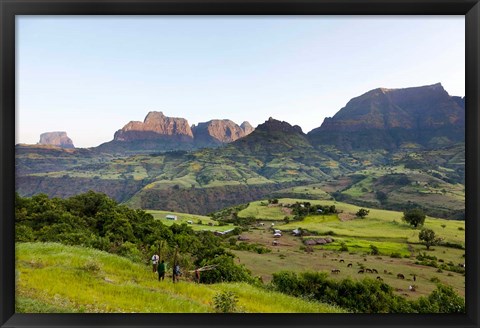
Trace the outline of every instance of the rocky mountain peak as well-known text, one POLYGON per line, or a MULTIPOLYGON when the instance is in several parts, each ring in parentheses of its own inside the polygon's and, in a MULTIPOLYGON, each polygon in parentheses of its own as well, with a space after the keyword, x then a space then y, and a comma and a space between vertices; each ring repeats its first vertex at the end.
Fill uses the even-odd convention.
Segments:
POLYGON ((259 125, 256 129, 257 130, 269 132, 273 132, 294 133, 298 133, 303 134, 301 127, 297 125, 293 126, 287 122, 277 120, 271 117, 269 117, 269 119, 264 123, 259 125))
POLYGON ((246 135, 244 129, 231 120, 225 119, 222 120, 218 119, 214 119, 209 121, 200 123, 191 127, 194 135, 195 142, 201 146, 214 145, 218 144, 229 143, 239 139, 246 135))
POLYGON ((55 131, 53 132, 47 132, 43 133, 40 135, 40 139, 38 143, 40 145, 50 145, 59 147, 64 148, 75 148, 71 139, 68 137, 66 132, 62 131, 55 131))
POLYGON ((240 126, 244 131, 246 136, 247 135, 250 134, 252 131, 253 133, 254 128, 252 126, 248 121, 244 121, 240 126))
POLYGON ((448 138, 449 142, 456 142, 464 139, 465 112, 464 99, 457 97, 451 97, 439 82, 431 85, 398 89, 377 88, 352 99, 338 112, 331 118, 326 118, 320 127, 309 132, 310 139, 315 144, 335 144, 341 148, 352 149, 368 149, 372 148, 394 149, 407 142, 425 145, 430 145, 440 138, 448 138))
POLYGON ((163 138, 170 137, 187 141, 193 139, 193 133, 187 120, 183 118, 168 117, 163 114, 163 112, 152 111, 148 113, 143 122, 137 121, 132 121, 127 124, 121 129, 116 132, 114 136, 114 140, 119 141, 126 141, 163 138))

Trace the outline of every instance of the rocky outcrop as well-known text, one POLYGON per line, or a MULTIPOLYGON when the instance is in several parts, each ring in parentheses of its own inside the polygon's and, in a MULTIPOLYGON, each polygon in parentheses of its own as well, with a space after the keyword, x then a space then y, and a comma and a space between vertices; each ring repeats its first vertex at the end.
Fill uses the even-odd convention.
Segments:
POLYGON ((102 152, 124 154, 133 154, 172 151, 187 151, 205 147, 217 147, 224 144, 232 142, 247 135, 255 129, 247 122, 242 123, 242 127, 230 120, 219 120, 215 119, 210 121, 190 126, 187 120, 183 118, 166 117, 162 112, 157 112, 153 111, 148 113, 143 122, 137 121, 132 121, 127 124, 121 129, 115 132, 113 140, 102 144, 96 147, 96 150, 102 152))
POLYGON ((245 134, 246 135, 247 135, 254 131, 254 129, 248 121, 244 121, 240 126, 243 130, 245 134))
POLYGON ((60 131, 56 131, 54 132, 50 132, 42 133, 40 136, 40 141, 37 143, 40 145, 48 145, 55 146, 63 148, 75 148, 73 143, 71 139, 68 137, 66 132, 60 131))
POLYGON ((372 90, 349 101, 346 106, 331 118, 326 118, 320 127, 309 132, 308 137, 314 145, 330 144, 346 150, 357 149, 395 149, 406 143, 414 143, 425 146, 431 146, 437 143, 452 143, 464 141, 465 117, 465 110, 464 99, 450 96, 439 82, 433 85, 400 89, 392 89, 380 88, 372 90))
POLYGON ((148 113, 143 122, 137 121, 132 121, 127 124, 121 129, 116 132, 114 136, 114 141, 131 141, 138 140, 161 139, 172 139, 179 141, 191 142, 193 139, 193 133, 187 120, 183 118, 166 117, 163 113, 154 111, 148 113))
POLYGON ((227 119, 221 120, 215 119, 207 122, 199 123, 196 127, 195 125, 192 127, 195 143, 200 146, 219 145, 232 142, 241 138, 247 135, 242 127, 238 125, 232 121, 227 119))

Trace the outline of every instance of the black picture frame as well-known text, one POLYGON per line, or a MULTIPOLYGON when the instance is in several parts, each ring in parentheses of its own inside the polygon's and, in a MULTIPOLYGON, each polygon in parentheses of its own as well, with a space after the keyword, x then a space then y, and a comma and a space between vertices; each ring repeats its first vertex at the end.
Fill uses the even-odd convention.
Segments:
POLYGON ((0 136, 0 210, 0 249, 1 255, 0 284, 0 327, 113 327, 144 327, 148 326, 177 327, 245 326, 254 327, 266 326, 339 327, 394 326, 407 327, 479 327, 479 238, 480 234, 479 225, 480 183, 479 176, 480 160, 479 156, 480 118, 478 112, 480 107, 479 78, 480 26, 480 0, 299 0, 145 0, 141 1, 127 0, 0 0, 1 38, 1 80, 0 97, 1 101, 0 136), (15 162, 14 156, 15 132, 15 15, 149 15, 153 14, 214 15, 334 15, 465 15, 466 27, 466 229, 466 260, 467 264, 466 287, 466 315, 441 315, 437 314, 421 315, 391 314, 384 315, 330 314, 258 314, 232 314, 220 315, 186 314, 15 314, 14 307, 15 287, 14 218, 15 162))

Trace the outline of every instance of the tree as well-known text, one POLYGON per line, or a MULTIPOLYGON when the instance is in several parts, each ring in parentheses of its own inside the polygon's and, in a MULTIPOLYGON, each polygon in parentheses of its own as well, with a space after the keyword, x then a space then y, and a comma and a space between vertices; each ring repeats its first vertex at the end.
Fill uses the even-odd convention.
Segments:
POLYGON ((362 218, 362 219, 366 217, 369 213, 369 210, 367 210, 363 208, 361 208, 356 214, 356 216, 362 218))
POLYGON ((422 209, 417 208, 406 210, 402 213, 404 214, 403 218, 401 218, 409 224, 416 228, 420 225, 423 225, 425 220, 426 216, 422 209))
POLYGON ((432 230, 427 228, 423 228, 420 232, 419 235, 419 239, 424 242, 424 243, 428 251, 430 247, 438 244, 441 240, 441 238, 436 237, 435 232, 432 230))

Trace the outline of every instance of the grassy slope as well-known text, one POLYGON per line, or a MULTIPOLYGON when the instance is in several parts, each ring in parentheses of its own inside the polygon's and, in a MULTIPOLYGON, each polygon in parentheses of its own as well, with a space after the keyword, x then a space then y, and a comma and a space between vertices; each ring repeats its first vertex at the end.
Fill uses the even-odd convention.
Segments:
MULTIPOLYGON (((436 287, 430 279, 435 278, 453 287, 461 296, 465 293, 464 278, 461 274, 444 271, 442 274, 435 268, 414 264, 416 255, 426 251, 425 246, 419 243, 418 236, 420 229, 415 229, 402 221, 403 212, 374 209, 370 209, 369 215, 364 219, 355 219, 355 214, 360 207, 345 203, 326 200, 306 200, 314 204, 335 205, 337 210, 344 211, 338 215, 311 215, 300 221, 292 221, 286 225, 283 221, 285 214, 281 207, 276 207, 261 205, 262 201, 253 202, 244 210, 238 216, 253 216, 263 221, 269 219, 275 221, 275 227, 284 231, 292 230, 300 227, 321 235, 333 234, 334 242, 324 246, 314 246, 314 253, 306 254, 301 248, 302 244, 300 238, 294 237, 287 233, 279 240, 281 246, 271 246, 273 237, 268 224, 263 228, 256 228, 245 234, 253 242, 262 244, 272 249, 272 253, 263 254, 241 251, 234 252, 254 274, 262 276, 265 281, 270 281, 272 273, 283 269, 298 271, 310 270, 330 272, 331 269, 341 269, 341 273, 332 277, 341 279, 346 277, 359 278, 364 276, 357 273, 359 268, 358 263, 362 263, 379 271, 379 276, 395 288, 403 289, 398 294, 403 294, 408 285, 413 283, 410 274, 416 274, 418 278, 417 283, 422 285, 411 297, 426 295, 436 287), (366 255, 371 252, 370 245, 378 247, 380 256, 366 255), (338 252, 341 242, 346 242, 349 252, 338 252), (397 273, 404 273, 407 278, 404 282, 396 278, 397 273), (390 258, 391 253, 397 253, 408 258, 390 258), (352 261, 353 267, 349 268, 345 265, 352 261), (384 269, 394 274, 384 274, 384 269), (341 258, 346 262, 341 264, 338 262, 341 258)), ((427 217, 425 226, 432 229, 447 242, 465 244, 464 230, 465 221, 453 221, 427 217)), ((436 246, 426 254, 436 257, 444 263, 463 263, 466 250, 436 246)), ((281 198, 278 203, 291 203, 306 201, 301 199, 293 199, 281 198)))
POLYGON ((179 224, 186 223, 191 220, 194 224, 188 225, 194 230, 198 231, 202 230, 215 231, 224 231, 232 229, 236 227, 232 224, 222 226, 218 226, 218 222, 211 219, 210 217, 206 216, 184 213, 173 212, 157 210, 146 210, 146 212, 154 216, 154 219, 161 220, 164 225, 170 226, 174 224, 174 223, 179 224), (166 219, 165 217, 170 214, 178 216, 176 221, 166 219), (197 224, 198 220, 202 220, 202 224, 197 224), (208 225, 210 222, 213 226, 208 225))
POLYGON ((96 250, 51 243, 18 243, 16 247, 16 274, 17 278, 16 289, 16 312, 100 312, 181 313, 203 313, 214 312, 211 302, 216 294, 223 291, 233 291, 238 294, 240 309, 245 312, 303 312, 319 313, 342 312, 342 310, 328 305, 305 301, 277 293, 271 292, 242 283, 228 283, 209 285, 198 285, 183 279, 180 283, 174 284, 167 278, 164 282, 158 282, 155 275, 150 271, 150 267, 134 263, 124 258, 96 250))
MULTIPOLYGON (((405 242, 418 243, 418 235, 419 231, 402 222, 403 212, 366 208, 370 211, 368 216, 363 220, 357 219, 345 221, 330 219, 327 220, 325 216, 320 215, 307 217, 302 221, 294 221, 280 226, 279 229, 292 230, 299 227, 312 231, 323 233, 331 231, 338 236, 385 239, 385 238, 396 239, 405 242)), ((427 217, 425 222, 425 226, 433 230, 446 241, 463 244, 465 239, 464 231, 458 229, 465 229, 465 222, 440 219, 427 217), (445 224, 445 228, 441 227, 445 224)), ((261 205, 262 201, 253 202, 245 209, 238 213, 240 217, 253 216, 262 220, 282 220, 286 216, 292 217, 285 214, 281 207, 271 207, 261 205)), ((344 212, 341 215, 353 218, 355 214, 361 207, 345 203, 327 200, 308 200, 311 204, 334 205, 339 210, 344 212)), ((302 202, 306 200, 299 199, 281 198, 278 203, 291 204, 297 202, 302 202)))

